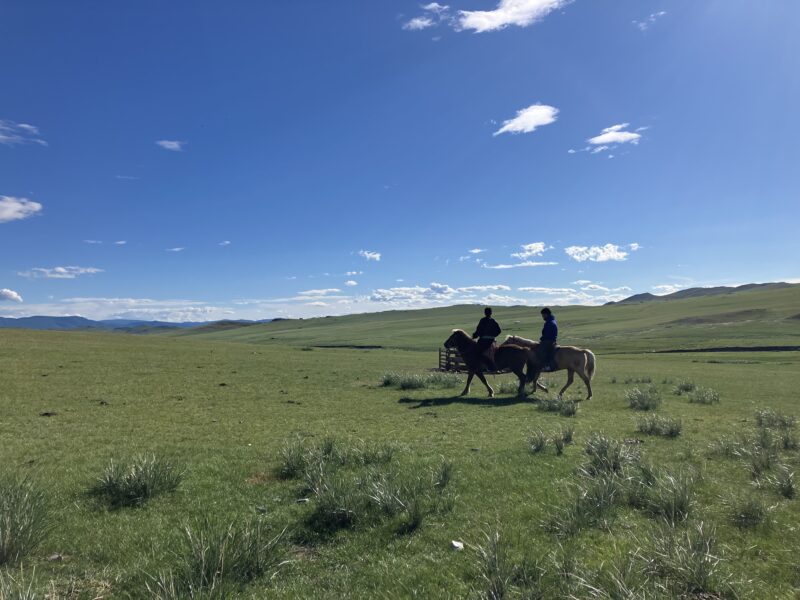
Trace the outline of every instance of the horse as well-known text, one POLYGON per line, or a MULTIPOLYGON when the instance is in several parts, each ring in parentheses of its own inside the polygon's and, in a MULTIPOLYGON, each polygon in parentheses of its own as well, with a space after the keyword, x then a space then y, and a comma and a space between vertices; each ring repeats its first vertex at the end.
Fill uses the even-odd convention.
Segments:
MULTIPOLYGON (((485 368, 482 355, 477 349, 477 341, 472 339, 467 333, 459 329, 454 329, 451 335, 444 343, 445 348, 456 348, 462 357, 468 369, 468 376, 466 385, 460 396, 464 396, 469 393, 473 376, 477 375, 489 392, 489 398, 494 397, 494 390, 488 383, 483 374, 485 368)), ((506 344, 497 348, 494 359, 497 370, 511 370, 519 379, 518 398, 525 398, 526 376, 524 370, 531 360, 530 353, 526 348, 510 344, 506 344)))
MULTIPOLYGON (((591 381, 595 373, 596 359, 591 350, 570 346, 558 346, 553 361, 557 370, 568 369, 568 380, 558 394, 559 399, 568 387, 573 383, 575 372, 579 375, 586 385, 588 393, 586 400, 591 400, 592 396, 591 381)), ((527 382, 536 381, 543 370, 537 352, 539 342, 516 336, 508 336, 500 347, 522 347, 530 350, 530 357, 528 363, 527 382)))

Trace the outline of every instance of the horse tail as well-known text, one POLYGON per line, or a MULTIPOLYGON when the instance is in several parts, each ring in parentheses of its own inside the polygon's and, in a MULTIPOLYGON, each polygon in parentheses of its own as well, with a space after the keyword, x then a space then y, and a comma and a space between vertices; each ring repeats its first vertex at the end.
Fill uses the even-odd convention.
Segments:
POLYGON ((586 362, 586 374, 590 381, 592 379, 595 373, 596 364, 595 355, 589 350, 585 350, 586 362))

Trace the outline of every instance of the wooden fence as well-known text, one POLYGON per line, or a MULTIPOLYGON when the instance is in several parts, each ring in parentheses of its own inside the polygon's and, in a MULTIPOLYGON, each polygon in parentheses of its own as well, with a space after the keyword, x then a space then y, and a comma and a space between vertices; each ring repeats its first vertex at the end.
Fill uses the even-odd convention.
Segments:
POLYGON ((464 362, 459 352, 455 349, 439 348, 439 369, 443 371, 450 371, 463 372, 467 370, 464 362))

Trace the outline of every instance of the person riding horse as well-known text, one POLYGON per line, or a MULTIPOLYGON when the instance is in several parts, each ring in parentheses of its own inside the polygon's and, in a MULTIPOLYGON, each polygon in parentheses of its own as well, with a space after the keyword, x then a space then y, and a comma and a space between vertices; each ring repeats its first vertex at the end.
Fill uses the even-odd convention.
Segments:
POLYGON ((498 324, 492 317, 492 309, 488 307, 484 311, 485 316, 480 320, 475 332, 473 333, 472 338, 478 340, 477 351, 480 354, 490 371, 495 371, 496 369, 494 362, 487 353, 494 343, 497 336, 501 334, 501 329, 498 324))
POLYGON ((558 332, 558 328, 556 320, 550 309, 546 307, 540 311, 544 322, 538 350, 538 357, 542 366, 542 370, 546 372, 552 370, 556 370, 554 363, 555 354, 557 349, 556 344, 558 332))

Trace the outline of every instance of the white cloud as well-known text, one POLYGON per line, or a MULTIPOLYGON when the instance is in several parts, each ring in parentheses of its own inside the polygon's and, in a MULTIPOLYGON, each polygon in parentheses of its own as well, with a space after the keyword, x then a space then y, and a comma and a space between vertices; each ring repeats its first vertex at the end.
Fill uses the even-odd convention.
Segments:
POLYGON ((84 243, 92 245, 99 245, 103 244, 103 242, 98 240, 94 240, 89 239, 85 240, 84 241, 83 239, 84 243))
POLYGON ((166 251, 171 252, 180 252, 186 249, 185 247, 172 247, 174 248, 170 248, 166 249, 166 251))
POLYGON ((640 133, 635 132, 625 131, 630 125, 629 123, 622 123, 603 129, 600 134, 589 139, 588 142, 596 147, 590 150, 595 153, 610 149, 615 145, 626 143, 638 144, 642 136, 640 133))
POLYGON ((589 280, 577 280, 571 283, 581 286, 587 285, 593 283, 589 280))
POLYGON ((473 248, 473 249, 468 250, 469 253, 475 255, 473 254, 478 254, 483 253, 487 251, 486 249, 477 248, 473 248))
POLYGON ((503 305, 515 305, 524 304, 526 300, 510 296, 494 294, 489 294, 483 298, 482 298, 481 304, 503 305))
POLYGON ((553 11, 562 7, 567 4, 568 0, 500 0, 496 9, 487 11, 459 11, 458 28, 465 30, 471 30, 477 33, 500 30, 510 25, 526 27, 543 18, 553 11))
POLYGON ((523 262, 511 264, 501 264, 495 265, 483 264, 481 267, 491 269, 504 269, 523 268, 545 266, 553 266, 558 264, 557 262, 543 261, 523 261, 523 262))
POLYGON ((639 21, 635 20, 631 22, 641 31, 645 31, 659 19, 668 13, 665 11, 660 11, 655 13, 651 13, 645 20, 639 21))
POLYGON ((337 288, 329 288, 325 289, 315 289, 298 292, 298 296, 308 297, 325 296, 330 294, 341 293, 341 290, 337 288))
POLYGON ((115 175, 115 178, 121 180, 139 180, 140 178, 136 176, 122 175, 115 175))
POLYGON ((570 294, 575 293, 575 290, 571 288, 560 288, 538 287, 519 287, 517 291, 532 293, 555 294, 570 294))
POLYGON ((228 240, 226 240, 221 242, 217 245, 222 246, 227 246, 231 244, 232 243, 228 240))
POLYGON ((442 5, 436 2, 432 2, 428 4, 421 7, 425 10, 436 13, 441 13, 445 12, 449 9, 449 5, 442 5))
POLYGON ((43 146, 48 146, 47 142, 39 137, 40 133, 37 127, 26 123, 17 123, 13 121, 0 119, 0 144, 9 146, 29 144, 37 144, 43 146))
POLYGON ((624 251, 617 245, 608 243, 603 246, 593 246, 589 247, 581 246, 570 246, 564 250, 569 257, 578 262, 590 261, 595 262, 618 261, 622 261, 626 260, 628 253, 624 251))
POLYGON ((381 260, 381 253, 372 251, 365 250, 361 250, 357 253, 364 258, 369 261, 373 260, 377 262, 381 260))
POLYGON ((492 135, 497 136, 503 133, 529 133, 534 131, 539 127, 550 124, 556 121, 559 110, 551 106, 539 104, 535 104, 526 108, 519 110, 515 118, 504 121, 502 127, 492 135))
POLYGON ((640 248, 641 250, 641 245, 637 243, 632 243, 630 244, 629 245, 629 249, 632 251, 638 251, 640 248))
POLYGON ((114 242, 114 245, 126 245, 127 243, 127 241, 125 240, 119 240, 114 242))
POLYGON ((598 284, 589 284, 582 287, 582 291, 601 291, 606 292, 610 291, 610 289, 606 287, 602 286, 598 284))
POLYGON ((52 268, 34 268, 28 271, 22 272, 18 272, 18 275, 25 277, 32 278, 61 279, 72 279, 84 275, 90 275, 105 272, 101 269, 92 267, 68 266, 63 267, 59 266, 52 268))
POLYGON ((362 275, 363 273, 363 271, 348 271, 344 274, 347 276, 355 276, 362 275))
POLYGON ((16 292, 10 289, 4 288, 0 290, 0 301, 11 301, 15 302, 22 303, 23 301, 22 297, 16 292))
POLYGON ((436 24, 432 18, 426 16, 422 16, 413 18, 407 22, 403 25, 403 29, 408 30, 420 30, 432 27, 436 24))
POLYGON ((358 285, 358 282, 353 280, 348 280, 343 284, 346 286, 353 287, 358 285))
POLYGON ((183 141, 171 140, 159 140, 155 142, 155 144, 166 150, 180 152, 178 151, 182 151, 187 142, 183 141))
POLYGON ((309 302, 305 304, 306 306, 319 307, 325 307, 329 306, 329 304, 325 302, 321 301, 316 301, 312 302, 309 302))
POLYGON ((43 209, 40 203, 29 200, 25 198, 8 196, 0 196, 0 223, 24 219, 39 213, 43 209))
POLYGON ((541 256, 546 251, 549 249, 544 242, 536 242, 522 245, 522 251, 517 253, 512 253, 511 256, 518 259, 523 260, 533 257, 541 256))
POLYGON ((441 303, 451 299, 456 294, 456 290, 445 284, 433 282, 427 287, 416 286, 410 287, 397 287, 385 289, 377 289, 373 291, 369 299, 373 302, 388 303, 395 303, 400 302, 411 305, 420 304, 441 303))

